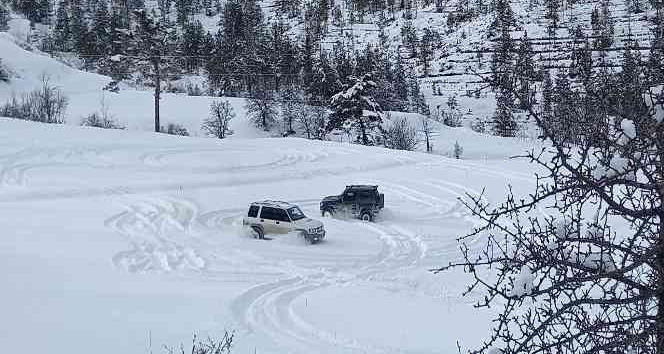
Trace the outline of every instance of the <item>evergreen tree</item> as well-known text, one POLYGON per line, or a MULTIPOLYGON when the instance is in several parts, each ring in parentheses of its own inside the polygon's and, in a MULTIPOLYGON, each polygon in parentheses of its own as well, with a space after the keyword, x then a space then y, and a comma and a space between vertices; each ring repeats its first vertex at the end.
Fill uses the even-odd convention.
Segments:
POLYGON ((69 42, 70 34, 70 20, 68 10, 68 0, 61 0, 58 4, 58 8, 56 14, 56 22, 54 32, 54 44, 57 49, 61 51, 69 51, 71 47, 69 42))
POLYGON ((6 69, 2 63, 1 58, 0 60, 0 82, 5 82, 9 81, 9 75, 6 69))
POLYGON ((78 53, 84 53, 88 47, 89 43, 86 41, 88 38, 88 27, 85 21, 81 0, 68 0, 70 5, 69 8, 70 13, 69 26, 69 31, 70 35, 69 40, 69 48, 78 53))
POLYGON ((546 10, 545 17, 546 19, 550 20, 549 27, 553 30, 558 27, 559 19, 560 21, 559 13, 561 4, 560 4, 559 0, 545 0, 545 6, 546 10))
POLYGON ((591 15, 591 25, 593 29, 593 37, 595 38, 594 45, 595 49, 609 49, 613 43, 614 29, 614 24, 611 16, 609 0, 603 0, 601 6, 601 10, 596 8, 593 11, 591 15))
POLYGON ((431 63, 433 59, 434 53, 434 43, 437 39, 435 34, 431 29, 425 28, 421 39, 419 45, 419 50, 418 55, 419 59, 422 64, 425 76, 429 75, 431 71, 431 63))
POLYGON ((327 101, 337 92, 342 89, 341 80, 340 76, 336 69, 332 65, 329 54, 325 52, 320 52, 314 64, 314 70, 311 84, 308 89, 308 94, 318 100, 327 101))
POLYGON ((10 15, 9 10, 6 4, 4 3, 0 3, 0 31, 7 31, 9 27, 8 26, 8 22, 10 18, 10 15))
POLYGON ((374 101, 371 91, 377 86, 371 79, 371 75, 367 74, 360 78, 350 77, 352 84, 348 85, 345 89, 333 96, 331 100, 331 108, 333 112, 328 123, 328 130, 348 128, 354 129, 357 133, 356 141, 364 145, 373 145, 375 141, 373 134, 379 127, 382 120, 381 115, 381 107, 374 101), (363 111, 368 111, 369 113, 365 115, 363 111))
POLYGON ((184 24, 183 32, 180 43, 180 53, 186 53, 186 57, 184 61, 184 70, 190 73, 196 73, 202 64, 202 56, 206 55, 204 46, 205 44, 205 33, 202 24, 198 21, 191 23, 184 24))
POLYGON ((144 76, 150 79, 151 83, 154 87, 154 102, 155 112, 154 116, 155 132, 161 132, 159 102, 162 89, 162 83, 168 81, 174 70, 172 63, 173 56, 177 54, 174 32, 162 25, 159 21, 153 14, 149 14, 144 10, 134 10, 135 24, 131 34, 130 52, 131 56, 135 61, 133 64, 141 71, 144 76))
POLYGON ((534 100, 535 92, 533 85, 537 79, 537 75, 534 60, 534 54, 530 40, 526 31, 524 35, 517 50, 517 54, 514 71, 517 77, 517 91, 516 95, 518 100, 519 108, 524 109, 531 108, 534 100))
POLYGON ((647 79, 650 86, 655 86, 660 84, 664 84, 664 13, 660 10, 656 15, 652 28, 653 36, 646 69, 647 79))
POLYGON ((305 31, 305 35, 304 46, 302 47, 301 56, 302 70, 301 75, 302 79, 302 83, 305 89, 310 92, 311 86, 313 80, 314 70, 314 45, 312 35, 307 28, 305 31))
POLYGON ((493 116, 493 128, 494 134, 503 137, 514 137, 517 132, 517 125, 513 115, 513 100, 512 91, 509 89, 503 88, 498 91, 496 100, 497 106, 493 116))
POLYGON ((175 0, 175 5, 177 13, 177 23, 182 26, 183 26, 189 22, 193 14, 193 0, 175 0))
POLYGON ((576 108, 579 103, 576 93, 572 91, 571 85, 566 70, 560 70, 555 81, 555 86, 553 90, 553 115, 550 124, 549 129, 556 132, 557 136, 561 137, 567 144, 578 144, 583 134, 582 129, 582 122, 576 108))
POLYGON ((418 38, 417 33, 412 21, 407 21, 401 28, 401 35, 402 43, 409 49, 410 53, 410 57, 412 58, 416 57, 417 53, 417 48, 418 38))
POLYGON ((510 0, 496 0, 495 2, 496 6, 494 19, 489 28, 491 38, 493 35, 493 33, 501 33, 505 28, 510 29, 508 28, 516 27, 516 23, 510 0))
POLYGON ((510 89, 513 87, 514 73, 514 65, 513 60, 514 44, 508 27, 504 26, 501 30, 501 34, 496 43, 494 48, 495 48, 491 63, 492 81, 492 86, 496 89, 500 88, 505 89, 510 89))
POLYGON ((111 49, 111 42, 112 38, 111 33, 112 30, 111 25, 111 19, 108 10, 107 4, 105 0, 100 0, 97 5, 98 7, 94 17, 91 30, 93 36, 94 48, 93 53, 100 56, 108 54, 111 49))
POLYGON ((643 64, 641 63, 640 52, 629 47, 623 52, 622 69, 618 76, 617 92, 620 97, 615 101, 619 103, 619 115, 635 122, 640 122, 647 114, 647 107, 644 99, 645 89, 645 85, 642 80, 642 70, 643 64))

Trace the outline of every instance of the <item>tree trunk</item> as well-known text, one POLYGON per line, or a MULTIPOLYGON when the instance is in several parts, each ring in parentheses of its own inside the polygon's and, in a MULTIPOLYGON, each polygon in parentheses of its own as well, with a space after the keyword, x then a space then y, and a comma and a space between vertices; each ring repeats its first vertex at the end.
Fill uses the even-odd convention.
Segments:
POLYGON ((359 122, 362 138, 362 144, 366 146, 367 144, 368 146, 368 138, 366 132, 366 128, 364 123, 362 120, 361 116, 360 115, 359 122))
POLYGON ((160 67, 159 58, 153 61, 155 73, 155 83, 154 106, 154 120, 155 132, 160 132, 160 114, 159 105, 161 90, 161 82, 160 67))

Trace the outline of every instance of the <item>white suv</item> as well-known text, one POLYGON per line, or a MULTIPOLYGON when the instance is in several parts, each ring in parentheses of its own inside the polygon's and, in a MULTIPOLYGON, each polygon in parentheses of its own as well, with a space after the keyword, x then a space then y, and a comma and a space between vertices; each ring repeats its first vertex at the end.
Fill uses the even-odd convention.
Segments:
POLYGON ((266 234, 283 234, 291 232, 299 232, 309 243, 315 243, 322 240, 326 235, 322 222, 307 217, 300 209, 297 205, 281 201, 267 201, 255 202, 250 205, 248 213, 243 219, 243 225, 250 227, 256 238, 264 239, 266 234))

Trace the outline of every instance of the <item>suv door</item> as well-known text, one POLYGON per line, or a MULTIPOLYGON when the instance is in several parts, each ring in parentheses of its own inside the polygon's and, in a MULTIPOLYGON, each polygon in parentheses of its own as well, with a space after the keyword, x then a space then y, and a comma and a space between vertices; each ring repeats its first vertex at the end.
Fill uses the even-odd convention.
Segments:
POLYGON ((275 216, 275 232, 280 233, 287 233, 291 231, 291 221, 286 210, 280 208, 276 208, 275 211, 276 215, 275 216))
POLYGON ((357 211, 357 193, 354 191, 345 191, 343 195, 343 203, 342 203, 344 211, 347 215, 356 215, 357 211))
POLYGON ((273 233, 278 232, 277 227, 276 221, 277 215, 277 209, 273 207, 263 206, 261 209, 260 214, 259 221, 263 228, 266 233, 273 233))

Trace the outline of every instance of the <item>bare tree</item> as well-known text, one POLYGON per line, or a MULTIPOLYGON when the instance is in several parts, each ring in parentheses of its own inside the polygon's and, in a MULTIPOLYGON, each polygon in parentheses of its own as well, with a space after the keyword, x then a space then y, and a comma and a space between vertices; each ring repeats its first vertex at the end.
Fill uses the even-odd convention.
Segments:
POLYGON ((431 136, 432 132, 433 134, 432 120, 430 115, 423 115, 421 119, 421 131, 424 135, 426 147, 426 152, 431 153, 433 149, 433 146, 430 140, 431 136))
MULTIPOLYGON (((415 128, 403 117, 392 122, 385 132, 385 146, 392 149, 412 151, 416 149, 418 145, 417 132, 415 128)), ((388 122, 390 119, 388 113, 388 122)))
POLYGON ((272 96, 271 92, 263 90, 257 92, 252 98, 248 99, 246 105, 247 113, 254 124, 259 127, 265 130, 269 130, 275 122, 278 114, 276 107, 276 104, 272 96))
POLYGON ((202 129, 209 135, 222 139, 233 133, 232 132, 229 127, 229 123, 235 116, 234 110, 229 101, 224 101, 216 100, 211 103, 210 110, 210 116, 202 123, 202 129))
POLYGON ((325 129, 327 122, 328 111, 325 107, 319 106, 304 106, 302 110, 296 114, 297 120, 307 136, 308 139, 315 139, 322 140, 325 136, 325 129))
POLYGON ((185 350, 185 348, 182 344, 176 349, 172 347, 164 346, 165 352, 168 354, 184 354, 188 353, 195 354, 227 354, 231 352, 234 338, 234 334, 226 331, 220 339, 209 337, 207 339, 203 340, 194 335, 190 349, 185 350))
MULTIPOLYGON (((646 114, 628 118, 614 110, 607 115, 615 118, 611 130, 603 133, 601 140, 583 139, 580 145, 572 145, 544 123, 541 113, 530 110, 550 147, 532 151, 524 156, 547 172, 537 176, 536 190, 524 199, 510 192, 505 202, 493 207, 481 196, 469 196, 464 202, 473 214, 485 223, 469 235, 460 238, 463 260, 437 270, 461 267, 474 278, 464 294, 484 289, 485 297, 477 302, 476 307, 500 306, 502 310, 495 320, 495 326, 490 336, 474 353, 615 353, 664 354, 664 219, 664 107, 661 94, 650 92, 646 114), (486 238, 486 244, 479 250, 471 248, 468 241, 480 236, 486 238)), ((610 109, 607 99, 602 102, 610 109)))

